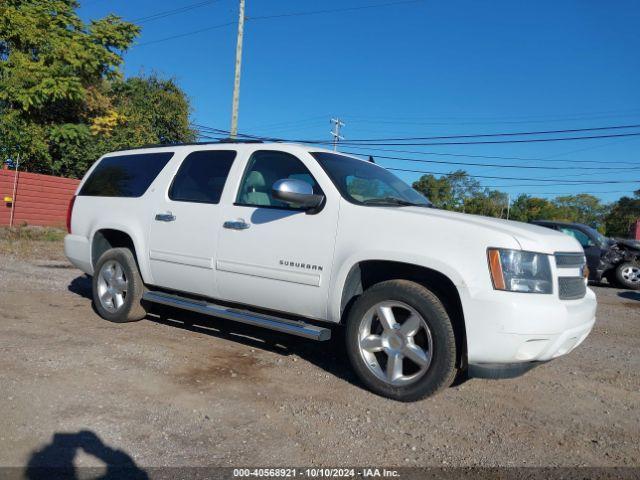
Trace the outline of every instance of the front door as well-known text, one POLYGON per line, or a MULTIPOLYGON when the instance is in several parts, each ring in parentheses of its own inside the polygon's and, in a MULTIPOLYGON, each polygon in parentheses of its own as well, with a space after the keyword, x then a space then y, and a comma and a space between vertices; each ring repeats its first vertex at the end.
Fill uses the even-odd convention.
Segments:
MULTIPOLYGON (((232 205, 225 205, 216 266, 216 271, 221 299, 291 313, 311 318, 325 319, 327 298, 336 233, 339 203, 336 199, 325 199, 325 204, 316 212, 310 212, 290 206, 274 198, 271 193, 271 187, 277 180, 291 178, 302 180, 311 184, 316 194, 324 194, 323 190, 310 170, 301 160, 292 154, 280 151, 259 150, 253 153, 249 159, 237 193, 236 202, 232 205)), ((312 168, 320 168, 316 163, 312 168)))
POLYGON ((237 152, 229 150, 192 151, 182 162, 168 190, 159 194, 150 229, 149 244, 149 259, 153 282, 157 286, 213 297, 216 296, 214 261, 222 213, 219 199, 237 152))

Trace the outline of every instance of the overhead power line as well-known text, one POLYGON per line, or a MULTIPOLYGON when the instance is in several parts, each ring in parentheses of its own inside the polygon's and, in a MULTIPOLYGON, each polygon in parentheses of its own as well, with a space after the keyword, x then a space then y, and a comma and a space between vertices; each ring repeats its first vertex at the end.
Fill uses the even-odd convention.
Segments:
MULTIPOLYGON (((456 145, 476 145, 530 143, 551 142, 572 141, 589 140, 605 138, 614 138, 640 136, 640 132, 632 132, 634 133, 612 134, 570 137, 558 137, 539 139, 505 140, 485 141, 455 142, 395 143, 380 142, 378 143, 358 143, 350 141, 343 142, 343 145, 349 146, 358 145, 365 146, 369 145, 384 146, 433 146, 456 145)), ((316 144, 327 144, 327 140, 312 140, 299 139, 290 141, 299 143, 316 144)))
MULTIPOLYGON (((548 182, 554 185, 588 185, 611 184, 632 184, 636 183, 640 184, 640 180, 634 180, 626 181, 628 180, 590 181, 564 181, 561 183, 554 183, 552 182, 557 182, 557 179, 547 179, 520 177, 513 177, 491 176, 466 174, 470 177, 475 178, 494 179, 520 181, 529 181, 548 182)), ((384 167, 389 170, 438 175, 450 175, 451 173, 427 171, 422 170, 404 169, 400 168, 384 167)), ((524 186, 526 185, 512 185, 513 187, 524 186)))
MULTIPOLYGON (((575 181, 565 180, 560 183, 553 183, 556 185, 587 185, 610 184, 640 183, 640 180, 634 180, 630 181, 622 180, 609 180, 605 181, 601 180, 583 181, 575 181)), ((542 179, 533 177, 508 177, 496 176, 476 175, 468 174, 469 177, 478 178, 523 181, 554 182, 558 182, 558 179, 542 179)), ((385 167, 390 170, 418 173, 440 175, 448 175, 451 173, 408 169, 385 167)), ((212 133, 219 135, 224 135, 230 133, 225 130, 194 124, 194 126, 208 130, 212 133)), ((265 137, 261 137, 247 134, 238 134, 239 137, 264 140, 272 140, 265 137)), ((394 158, 389 159, 400 160, 412 160, 398 157, 394 158)), ((347 154, 362 155, 358 153, 342 152, 347 154)), ((449 162, 432 162, 435 163, 451 163, 449 162)), ((382 156, 377 156, 377 158, 385 158, 382 156)), ((493 167, 503 165, 490 165, 493 167)), ((424 161, 426 164, 431 162, 424 161)), ((202 136, 207 137, 207 135, 202 136)))
POLYGON ((161 12, 131 20, 131 22, 139 24, 157 20, 178 14, 183 13, 215 3, 220 0, 208 0, 188 5, 178 8, 161 12))
POLYGON ((175 39, 180 38, 194 34, 234 25, 237 25, 237 21, 232 21, 225 23, 203 28, 196 31, 180 34, 174 35, 172 36, 146 42, 140 43, 134 46, 139 47, 169 41, 175 39))
MULTIPOLYGON (((554 195, 559 196, 575 195, 578 193, 568 192, 521 192, 527 195, 554 195)), ((633 193, 628 190, 609 190, 605 191, 592 192, 594 191, 586 192, 581 193, 598 194, 605 194, 614 193, 618 194, 625 193, 633 193)), ((487 188, 494 188, 494 187, 487 186, 487 188)), ((495 187, 496 189, 500 187, 495 187)))
MULTIPOLYGON (((597 127, 554 130, 538 131, 510 132, 471 134, 448 135, 440 136, 414 137, 376 138, 372 139, 352 139, 348 142, 375 142, 398 141, 429 140, 455 139, 474 138, 500 137, 515 136, 530 136, 554 134, 588 132, 640 128, 640 124, 634 124, 630 125, 621 125, 597 127)), ((306 143, 317 143, 310 141, 306 143)))
POLYGON ((445 152, 439 152, 397 149, 376 148, 372 148, 368 146, 351 146, 348 148, 372 151, 378 151, 394 153, 402 153, 426 155, 431 155, 467 158, 478 158, 502 160, 516 160, 554 163, 555 164, 560 162, 565 163, 576 163, 580 164, 587 163, 607 164, 634 165, 638 165, 638 162, 632 162, 618 161, 610 162, 599 160, 586 160, 564 159, 552 159, 548 157, 543 158, 533 157, 505 156, 469 154, 445 152))
MULTIPOLYGON (((600 165, 611 165, 609 164, 638 166, 640 162, 613 161, 609 162, 604 160, 584 160, 558 159, 531 157, 507 156, 468 154, 445 152, 440 152, 413 150, 394 149, 378 148, 366 146, 358 146, 352 145, 348 148, 355 149, 364 150, 368 152, 374 151, 378 151, 394 153, 402 153, 450 157, 469 158, 477 158, 497 160, 519 160, 529 162, 541 162, 558 164, 559 163, 573 163, 577 164, 592 163, 600 165)), ((222 134, 222 131, 199 125, 192 125, 201 131, 208 131, 211 133, 222 134)), ((248 136, 245 138, 251 138, 268 140, 268 137, 248 136)), ((363 153, 359 153, 353 152, 352 155, 366 155, 363 153)), ((457 164, 456 162, 444 162, 442 163, 457 164)), ((500 164, 496 167, 504 166, 500 164)), ((606 169, 609 167, 602 167, 601 168, 606 169)))
POLYGON ((271 19, 291 17, 302 16, 317 15, 322 14, 355 11, 375 8, 398 5, 416 3, 424 3, 424 0, 402 0, 399 1, 375 4, 350 7, 348 7, 310 11, 293 12, 278 14, 248 17, 248 20, 256 20, 271 19))
MULTIPOLYGON (((350 140, 342 142, 342 144, 350 147, 357 146, 367 146, 371 145, 376 146, 427 146, 450 145, 473 145, 496 144, 529 143, 571 141, 590 140, 604 138, 615 138, 640 136, 640 132, 631 132, 633 133, 609 134, 599 135, 564 137, 557 137, 538 139, 533 139, 482 141, 458 142, 445 142, 403 143, 387 143, 382 141, 375 143, 359 143, 356 141, 350 140)), ((254 138, 258 138, 269 141, 280 142, 287 142, 311 144, 322 145, 331 144, 332 141, 323 140, 301 139, 287 139, 272 137, 259 137, 251 136, 254 138)), ((608 127, 594 127, 597 128, 610 128, 608 127)), ((627 129, 632 127, 623 127, 627 129)))
MULTIPOLYGON (((403 157, 375 155, 375 158, 431 164, 440 164, 465 166, 484 167, 516 168, 529 169, 552 170, 594 170, 598 171, 607 170, 625 171, 634 170, 640 170, 640 166, 632 167, 594 167, 574 166, 570 167, 554 166, 539 166, 527 165, 505 164, 500 164, 496 163, 492 164, 484 163, 460 162, 443 161, 427 159, 415 159, 403 157)), ((353 155, 364 155, 361 153, 344 151, 341 153, 345 153, 353 155)))
MULTIPOLYGON (((638 162, 618 162, 622 164, 628 163, 634 167, 608 167, 603 166, 595 167, 572 167, 552 166, 554 167, 542 166, 490 163, 458 162, 426 159, 419 159, 402 157, 379 155, 375 155, 376 158, 423 163, 428 163, 452 165, 500 168, 500 167, 511 168, 558 170, 621 170, 623 171, 640 169, 638 162)), ((518 157, 489 156, 446 153, 425 152, 409 150, 378 149, 374 148, 350 146, 350 148, 354 148, 364 150, 379 150, 393 152, 403 152, 424 155, 437 155, 461 157, 520 160, 525 161, 537 161, 552 162, 556 164, 559 162, 580 163, 581 164, 586 161, 572 160, 555 160, 518 157)), ((218 135, 225 135, 229 133, 228 131, 196 124, 192 125, 200 130, 218 135)), ((240 137, 270 141, 286 141, 282 139, 269 139, 271 138, 244 134, 238 134, 240 137)), ((365 153, 343 151, 343 153, 355 155, 365 155, 365 153)), ((597 162, 592 162, 600 164, 607 162, 597 162)))
POLYGON ((496 125, 519 124, 550 123, 590 120, 598 120, 627 117, 640 117, 640 108, 633 109, 592 112, 578 112, 573 114, 555 115, 500 116, 482 117, 430 116, 421 118, 403 117, 390 118, 386 117, 366 117, 358 115, 348 115, 349 119, 360 123, 406 125, 440 126, 479 125, 496 125))
MULTIPOLYGON (((264 20, 290 17, 314 15, 343 12, 368 9, 414 3, 423 3, 425 0, 404 0, 400 1, 350 7, 312 11, 292 12, 279 14, 250 17, 245 17, 247 22, 258 20, 264 20)), ((137 44, 136 47, 145 46, 181 38, 194 35, 225 26, 236 24, 238 22, 230 22, 230 23, 218 25, 211 27, 194 30, 137 44)))
MULTIPOLYGON (((603 184, 618 183, 640 183, 640 181, 621 182, 613 181, 568 182, 535 178, 524 178, 517 180, 510 177, 486 176, 471 175, 467 173, 468 176, 472 178, 511 179, 515 181, 533 181, 556 182, 558 183, 528 184, 491 185, 481 185, 487 188, 513 188, 536 187, 578 186, 583 185, 589 185, 591 186, 603 184)), ((451 175, 453 172, 437 172, 421 170, 404 169, 389 167, 383 167, 389 170, 416 173, 425 174, 429 174, 445 176, 451 175)), ((636 188, 630 190, 602 191, 597 192, 590 190, 590 193, 596 194, 611 193, 632 193, 636 188)), ((208 135, 200 135, 201 137, 215 141, 224 140, 228 136, 221 136, 215 137, 208 135)), ((533 194, 570 194, 574 192, 556 192, 552 193, 542 192, 532 193, 533 194)))

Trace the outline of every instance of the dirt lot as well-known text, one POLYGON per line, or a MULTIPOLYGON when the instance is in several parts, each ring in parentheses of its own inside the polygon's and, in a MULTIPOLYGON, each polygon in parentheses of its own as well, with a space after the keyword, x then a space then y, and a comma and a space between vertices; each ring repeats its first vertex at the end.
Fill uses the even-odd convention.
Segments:
POLYGON ((639 466, 640 456, 640 294, 605 287, 595 287, 599 300, 598 323, 587 341, 569 356, 542 366, 517 379, 497 381, 470 380, 434 398, 406 405, 375 396, 362 389, 349 371, 339 338, 327 345, 251 329, 222 321, 202 320, 175 312, 167 317, 154 316, 135 324, 115 325, 100 319, 91 308, 89 280, 65 262, 59 241, 30 241, 18 246, 0 238, 0 466, 65 464, 77 449, 76 465, 101 465, 96 456, 146 467, 171 465, 280 466, 284 465, 489 466, 639 466))

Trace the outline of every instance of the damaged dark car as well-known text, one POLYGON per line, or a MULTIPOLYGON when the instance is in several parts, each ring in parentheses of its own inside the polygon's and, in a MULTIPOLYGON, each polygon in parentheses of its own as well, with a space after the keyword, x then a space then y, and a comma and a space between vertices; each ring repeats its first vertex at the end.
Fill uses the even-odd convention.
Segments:
POLYGON ((640 244, 635 240, 615 239, 606 237, 593 228, 583 224, 554 221, 538 220, 531 223, 559 231, 575 238, 583 246, 589 270, 589 280, 599 282, 605 279, 612 285, 622 288, 640 290, 640 244))

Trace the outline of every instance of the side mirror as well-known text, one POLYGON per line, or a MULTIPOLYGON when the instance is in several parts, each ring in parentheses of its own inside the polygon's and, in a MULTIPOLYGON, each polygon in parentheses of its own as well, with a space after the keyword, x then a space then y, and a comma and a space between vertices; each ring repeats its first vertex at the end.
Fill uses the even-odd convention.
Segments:
POLYGON ((324 195, 317 195, 313 193, 313 189, 311 185, 304 181, 296 179, 280 179, 273 184, 272 191, 272 196, 275 198, 293 206, 311 209, 319 207, 324 199, 324 195))

